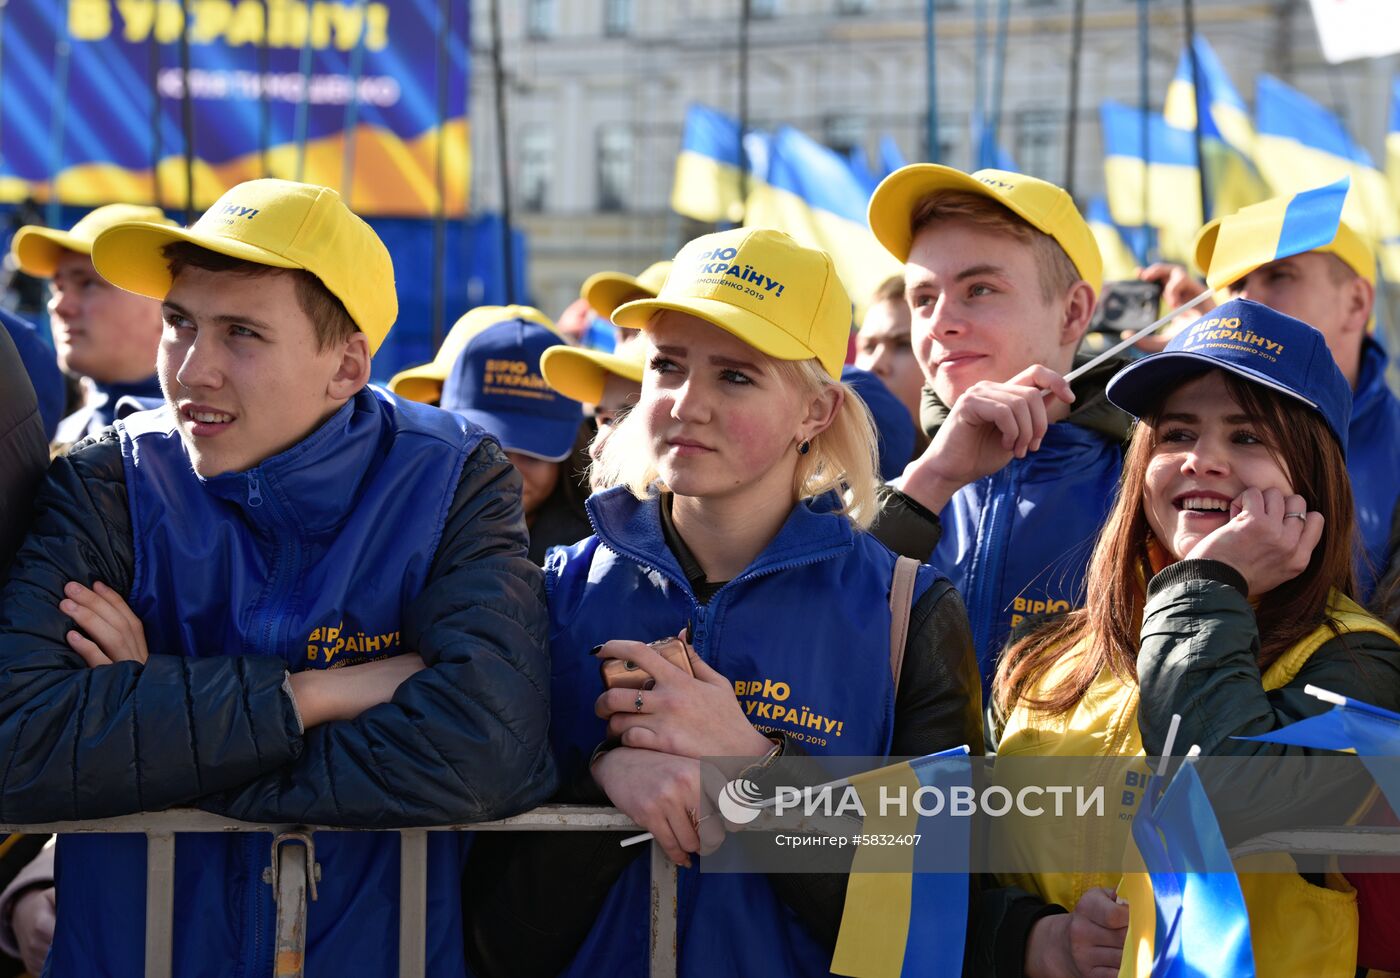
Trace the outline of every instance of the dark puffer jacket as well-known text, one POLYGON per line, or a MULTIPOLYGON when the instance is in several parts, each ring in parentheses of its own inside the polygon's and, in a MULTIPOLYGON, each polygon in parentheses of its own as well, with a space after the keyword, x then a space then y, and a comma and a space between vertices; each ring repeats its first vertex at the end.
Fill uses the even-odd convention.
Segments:
POLYGON ((0 820, 15 823, 107 816, 193 804, 249 820, 389 826, 491 819, 529 807, 551 794, 555 783, 546 737, 548 672, 541 572, 527 560, 517 475, 494 442, 483 441, 466 459, 425 587, 403 614, 403 645, 422 656, 430 668, 395 696, 413 699, 400 712, 403 729, 394 735, 383 720, 327 724, 303 733, 287 689, 287 661, 266 655, 152 656, 143 667, 126 662, 91 670, 63 639, 72 622, 57 608, 67 581, 102 581, 124 595, 131 591, 135 558, 122 454, 116 434, 110 429, 54 461, 36 500, 35 520, 0 597, 0 747, 6 760, 0 787, 0 820), (394 793, 394 781, 366 769, 420 771, 412 799, 394 793), (433 750, 466 736, 476 743, 473 751, 433 750), (490 635, 480 627, 485 608, 513 608, 512 614, 492 613, 490 635), (469 687, 462 678, 491 675, 493 688, 469 687))

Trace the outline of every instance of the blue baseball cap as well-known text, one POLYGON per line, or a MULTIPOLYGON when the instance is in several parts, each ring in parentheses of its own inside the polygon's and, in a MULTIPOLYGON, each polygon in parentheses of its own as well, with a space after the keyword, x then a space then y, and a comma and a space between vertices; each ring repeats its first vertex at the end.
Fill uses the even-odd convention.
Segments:
POLYGON ((1320 331, 1258 302, 1236 298, 1220 306, 1174 336, 1162 352, 1138 360, 1118 372, 1107 385, 1106 396, 1114 404, 1139 418, 1159 404, 1165 392, 1176 386, 1182 379, 1207 369, 1223 369, 1301 402, 1319 413, 1346 453, 1352 400, 1350 387, 1334 360, 1320 331))
POLYGON ((872 372, 847 364, 842 370, 841 381, 853 389, 869 409, 878 437, 878 459, 881 478, 886 481, 897 478, 912 458, 916 437, 914 424, 908 410, 889 389, 882 379, 872 372))
POLYGON ((440 407, 463 416, 497 437, 504 449, 551 461, 561 461, 570 456, 583 416, 581 403, 563 396, 548 385, 541 371, 540 358, 547 349, 566 344, 556 332, 530 319, 515 317, 484 325, 467 341, 443 384, 440 407))

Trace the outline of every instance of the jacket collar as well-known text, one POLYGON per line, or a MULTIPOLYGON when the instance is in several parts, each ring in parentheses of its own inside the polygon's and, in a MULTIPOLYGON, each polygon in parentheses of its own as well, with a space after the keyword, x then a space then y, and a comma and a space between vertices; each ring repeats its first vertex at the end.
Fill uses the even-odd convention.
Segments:
POLYGON ((101 426, 110 425, 114 420, 117 403, 121 398, 129 396, 146 399, 162 399, 163 395, 159 383, 158 377, 154 374, 146 379, 132 383, 94 384, 94 390, 89 403, 101 426))
MULTIPOLYGON (((593 528, 602 543, 616 553, 662 573, 683 585, 687 580, 675 556, 665 542, 657 497, 639 500, 624 487, 616 487, 589 497, 586 505, 593 528)), ((834 496, 802 500, 793 509, 775 537, 736 580, 834 557, 854 547, 854 532, 848 519, 834 511, 834 496)))
POLYGON ((374 389, 367 386, 302 441, 247 470, 204 479, 195 475, 209 493, 238 506, 252 523, 285 523, 306 536, 336 530, 350 517, 364 481, 372 477, 388 446, 383 441, 385 408, 374 389))
POLYGON ((1353 393, 1352 419, 1356 419, 1395 396, 1388 387, 1385 376, 1388 364, 1388 354, 1374 338, 1368 336, 1363 339, 1357 385, 1353 393))

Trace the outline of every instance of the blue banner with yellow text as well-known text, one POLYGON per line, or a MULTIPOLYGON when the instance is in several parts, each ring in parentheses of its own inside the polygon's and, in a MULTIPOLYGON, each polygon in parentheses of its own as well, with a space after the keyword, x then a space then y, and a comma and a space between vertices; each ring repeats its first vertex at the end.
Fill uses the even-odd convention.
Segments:
POLYGON ((193 157, 194 208, 203 209, 234 183, 266 175, 305 180, 339 189, 358 213, 409 217, 466 212, 469 156, 467 121, 468 5, 427 0, 96 0, 43 0, 0 7, 0 202, 31 197, 84 207, 120 200, 185 206, 187 150, 193 157), (189 39, 189 72, 182 70, 181 39, 189 39), (188 91, 193 125, 185 126, 184 105, 188 91))

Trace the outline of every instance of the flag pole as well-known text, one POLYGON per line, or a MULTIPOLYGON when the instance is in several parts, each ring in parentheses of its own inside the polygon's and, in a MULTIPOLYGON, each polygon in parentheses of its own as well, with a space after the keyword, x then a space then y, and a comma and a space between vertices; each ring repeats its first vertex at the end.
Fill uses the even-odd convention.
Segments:
POLYGON ((740 226, 745 222, 750 179, 750 163, 745 142, 749 124, 749 36, 752 11, 751 0, 741 0, 741 14, 739 28, 738 67, 738 112, 739 134, 740 188, 740 226))
POLYGON ((490 10, 492 21, 492 44, 491 49, 496 123, 497 163, 499 172, 501 236, 501 258, 504 277, 504 292, 508 305, 516 302, 512 222, 511 185, 508 164, 508 131, 506 109, 505 76, 502 55, 503 43, 499 0, 492 0, 490 10))
MULTIPOLYGON (((1142 164, 1141 189, 1141 224, 1150 227, 1150 125, 1149 78, 1148 61, 1149 53, 1148 32, 1149 24, 1147 0, 1138 0, 1137 13, 1139 52, 1139 101, 1141 136, 1140 153, 1142 164)), ((1152 257, 1149 253, 1146 258, 1152 257)))
POLYGON ((993 58, 989 115, 990 119, 989 130, 994 151, 1000 146, 1000 137, 1001 115, 1005 77, 1005 70, 1010 0, 1000 0, 999 4, 993 58))
POLYGON ((925 152, 926 161, 939 164, 936 51, 935 10, 937 0, 926 0, 925 12, 926 70, 927 104, 927 128, 925 152))
POLYGON ((1066 150, 1064 180, 1063 186, 1073 200, 1074 195, 1080 87, 1080 62, 1082 54, 1085 0, 1075 0, 1072 21, 1072 41, 1071 45, 1066 150))
POLYGON ((1206 162, 1203 150, 1202 121, 1204 112, 1211 111, 1203 96, 1202 76, 1196 43, 1194 0, 1183 0, 1183 9, 1186 38, 1192 81, 1194 112, 1193 134, 1197 165, 1202 220, 1203 224, 1211 220, 1212 210, 1206 162))

